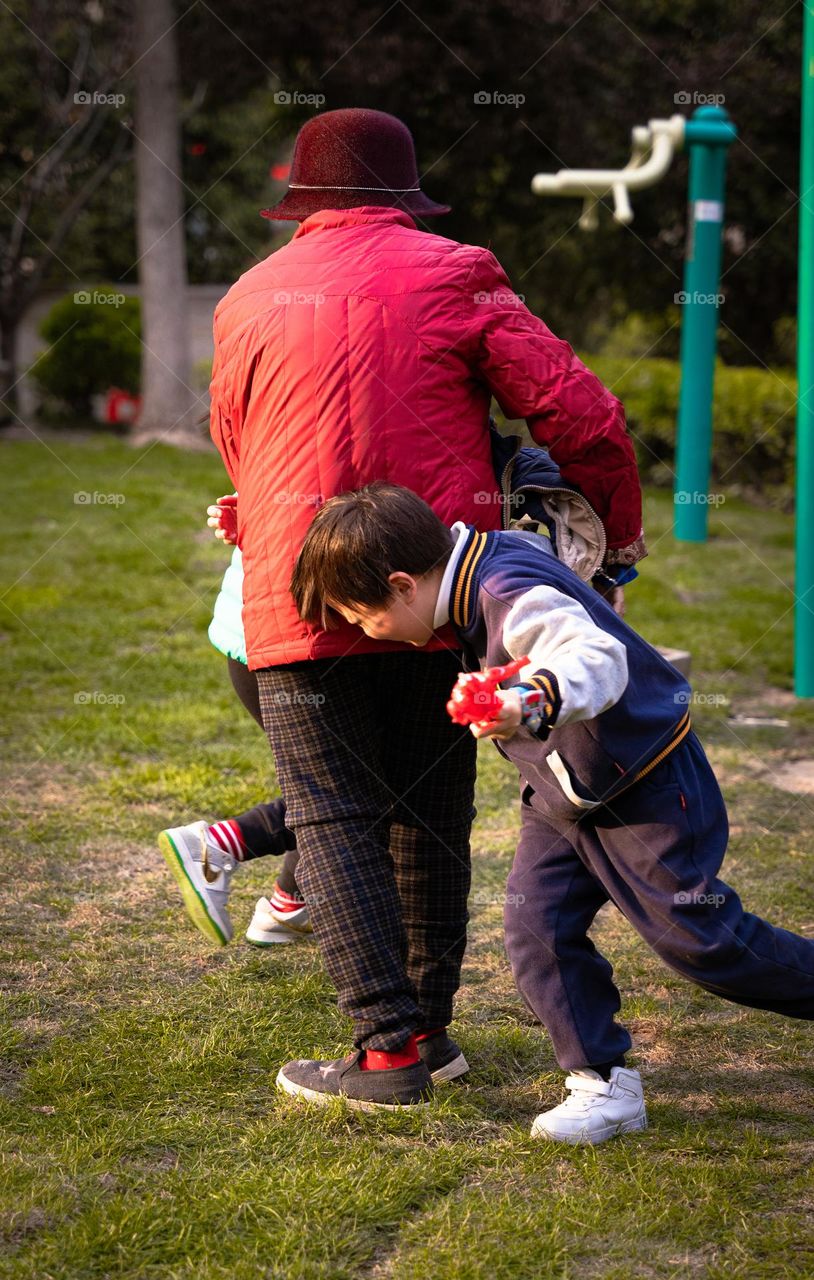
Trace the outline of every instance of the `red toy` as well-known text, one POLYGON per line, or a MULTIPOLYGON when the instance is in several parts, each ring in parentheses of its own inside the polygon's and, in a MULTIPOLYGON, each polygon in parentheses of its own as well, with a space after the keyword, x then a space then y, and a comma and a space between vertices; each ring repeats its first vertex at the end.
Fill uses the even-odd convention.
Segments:
POLYGON ((447 710, 454 723, 465 725, 474 724, 483 729, 496 722, 502 703, 496 692, 501 682, 519 673, 530 660, 526 655, 506 665, 489 668, 478 672, 462 673, 452 691, 451 697, 447 704, 447 710))

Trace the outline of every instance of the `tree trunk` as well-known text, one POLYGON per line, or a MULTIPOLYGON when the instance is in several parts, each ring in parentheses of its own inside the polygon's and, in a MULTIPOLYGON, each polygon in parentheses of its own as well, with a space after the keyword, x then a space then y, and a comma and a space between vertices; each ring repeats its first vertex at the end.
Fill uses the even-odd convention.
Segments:
POLYGON ((0 425, 6 424, 16 416, 18 405, 16 365, 16 338, 18 322, 16 315, 0 311, 0 425))
POLYGON ((188 445, 202 436, 195 424, 205 410, 191 389, 191 362, 188 318, 176 36, 172 0, 135 0, 134 23, 136 70, 135 141, 137 228, 142 315, 142 410, 131 437, 136 444, 159 438, 171 444, 188 445))

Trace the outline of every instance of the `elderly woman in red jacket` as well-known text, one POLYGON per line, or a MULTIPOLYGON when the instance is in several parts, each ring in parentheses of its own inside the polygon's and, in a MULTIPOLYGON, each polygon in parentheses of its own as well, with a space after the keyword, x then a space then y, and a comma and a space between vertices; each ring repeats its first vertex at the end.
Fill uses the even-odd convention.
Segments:
POLYGON ((644 555, 637 466, 620 403, 518 297, 491 251, 433 234, 424 219, 450 211, 421 192, 411 134, 402 122, 382 112, 354 109, 327 112, 309 121, 297 136, 288 193, 266 216, 300 222, 291 240, 240 278, 216 309, 211 432, 238 495, 238 529, 245 573, 243 614, 249 666, 256 673, 264 721, 300 854, 297 877, 341 1007, 353 1020, 355 1053, 335 1064, 314 1064, 310 1087, 279 1082, 316 1100, 339 1091, 362 1106, 420 1103, 435 1083, 466 1071, 465 1057, 447 1034, 466 939, 469 845, 475 771, 475 739, 448 719, 444 706, 460 666, 453 636, 441 633, 421 651, 372 641, 346 622, 327 632, 301 623, 288 589, 294 562, 317 506, 333 495, 379 480, 398 482, 421 495, 448 524, 459 519, 489 531, 502 523, 487 426, 492 395, 508 419, 524 418, 535 441, 547 447, 568 482, 581 489, 605 523, 609 571, 644 555))

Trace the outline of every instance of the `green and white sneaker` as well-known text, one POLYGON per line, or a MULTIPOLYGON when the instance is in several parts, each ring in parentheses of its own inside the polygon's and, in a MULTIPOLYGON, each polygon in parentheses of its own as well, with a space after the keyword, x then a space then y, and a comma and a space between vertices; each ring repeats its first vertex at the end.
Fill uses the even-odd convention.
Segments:
POLYGON ((231 877, 237 864, 233 857, 207 838, 208 824, 203 820, 182 827, 170 828, 160 833, 158 840, 159 847, 180 888, 187 913, 194 924, 210 940, 223 945, 227 944, 233 936, 233 928, 227 909, 231 877))
POLYGON ((261 897, 256 904, 253 916, 245 935, 248 942, 257 947, 268 947, 273 945, 290 943, 302 940, 312 934, 307 904, 296 910, 285 912, 277 911, 267 897, 261 897))
POLYGON ((623 1067, 613 1067, 610 1073, 610 1080, 606 1081, 595 1071, 589 1068, 576 1070, 567 1076, 565 1084, 569 1092, 567 1098, 559 1105, 537 1116, 531 1130, 531 1136, 561 1141, 573 1144, 597 1144, 613 1136, 648 1128, 641 1078, 638 1071, 623 1067))

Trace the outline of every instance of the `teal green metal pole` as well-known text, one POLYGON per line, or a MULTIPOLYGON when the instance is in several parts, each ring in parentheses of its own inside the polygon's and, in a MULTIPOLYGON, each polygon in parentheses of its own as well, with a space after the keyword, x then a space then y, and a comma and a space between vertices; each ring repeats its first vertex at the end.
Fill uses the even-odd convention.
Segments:
POLYGON ((802 80, 798 287, 798 365, 795 609, 795 691, 798 697, 814 697, 814 0, 804 0, 802 80))
POLYGON ((681 384, 677 430, 675 503, 675 537, 687 541, 706 541, 707 515, 712 496, 709 492, 711 465, 712 413, 718 313, 722 230, 727 149, 738 133, 724 109, 715 105, 698 108, 686 125, 685 141, 690 153, 688 226, 683 289, 674 299, 683 305, 681 340, 681 384))

